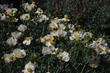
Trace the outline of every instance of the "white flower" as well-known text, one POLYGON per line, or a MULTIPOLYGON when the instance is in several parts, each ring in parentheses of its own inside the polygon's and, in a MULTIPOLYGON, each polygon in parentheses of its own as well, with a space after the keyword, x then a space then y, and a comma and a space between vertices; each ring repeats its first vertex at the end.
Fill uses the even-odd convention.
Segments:
POLYGON ((2 21, 6 20, 6 15, 4 14, 0 14, 0 20, 4 20, 2 21))
POLYGON ((68 24, 68 28, 71 29, 75 29, 75 25, 73 24, 68 24))
POLYGON ((49 27, 52 29, 54 29, 58 28, 59 19, 55 18, 56 19, 52 20, 50 24, 49 23, 49 27))
POLYGON ((48 47, 43 47, 42 52, 43 55, 51 54, 51 49, 48 47))
POLYGON ((26 21, 30 19, 30 14, 26 13, 28 14, 24 14, 20 16, 20 19, 26 21))
POLYGON ((41 42, 45 44, 47 46, 51 46, 53 43, 54 37, 51 35, 49 34, 41 38, 41 42))
POLYGON ((42 52, 43 55, 52 54, 56 54, 58 50, 58 48, 56 48, 53 46, 49 46, 47 47, 43 47, 42 52))
POLYGON ((50 23, 49 26, 52 30, 53 29, 58 28, 58 24, 56 23, 50 23))
POLYGON ((98 66, 98 64, 92 63, 88 65, 92 68, 97 68, 98 66))
POLYGON ((17 58, 23 58, 27 55, 26 54, 25 50, 24 50, 17 48, 18 49, 14 49, 13 52, 14 56, 17 58))
POLYGON ((98 40, 92 42, 89 46, 91 48, 95 48, 101 45, 105 47, 107 47, 107 45, 108 45, 104 39, 100 38, 96 39, 98 40))
POLYGON ((52 43, 47 41, 45 44, 47 46, 51 46, 52 44, 52 43))
POLYGON ((53 31, 52 30, 51 35, 56 36, 60 36, 65 37, 67 33, 66 31, 60 30, 56 30, 58 31, 53 31))
POLYGON ((28 45, 30 45, 32 40, 32 37, 26 37, 24 41, 23 40, 23 44, 28 45))
POLYGON ((61 33, 60 33, 62 37, 64 37, 68 34, 67 33, 66 31, 61 31, 61 33))
POLYGON ((97 45, 96 41, 93 41, 92 43, 88 45, 90 48, 96 48, 97 46, 97 45))
POLYGON ((13 37, 11 37, 7 39, 6 43, 11 46, 15 46, 17 43, 17 39, 13 37))
POLYGON ((3 57, 5 62, 8 63, 16 60, 16 58, 12 53, 10 54, 5 54, 3 57))
POLYGON ((63 18, 61 19, 59 20, 61 21, 71 21, 69 19, 63 18))
POLYGON ((34 3, 30 4, 29 3, 25 3, 22 5, 25 11, 28 12, 32 11, 33 8, 34 10, 35 4, 34 3))
POLYGON ((46 21, 50 19, 45 15, 43 14, 41 15, 39 15, 38 18, 38 22, 46 21))
POLYGON ((95 49, 98 54, 106 54, 108 49, 108 47, 106 47, 99 45, 101 46, 99 46, 95 49))
POLYGON ((98 40, 92 42, 88 47, 92 48, 99 54, 105 54, 109 53, 109 49, 105 40, 101 38, 96 39, 98 40))
POLYGON ((92 38, 92 36, 93 34, 89 32, 85 32, 83 35, 83 38, 92 38))
POLYGON ((17 39, 22 36, 20 35, 23 33, 16 31, 14 32, 13 33, 12 31, 11 36, 17 39))
POLYGON ((14 8, 10 8, 6 10, 6 13, 11 16, 14 16, 15 14, 18 10, 19 9, 14 8))
POLYGON ((75 25, 72 24, 68 24, 69 32, 72 33, 76 30, 75 25))
POLYGON ((64 52, 60 52, 57 56, 58 58, 66 62, 68 62, 70 60, 69 53, 65 51, 64 52))
POLYGON ((67 27, 63 24, 59 24, 59 29, 61 30, 63 30, 67 27))
POLYGON ((56 19, 52 20, 50 24, 49 23, 49 27, 52 29, 56 29, 63 30, 67 27, 59 21, 61 21, 62 20, 55 18, 56 19))
POLYGON ((75 31, 77 32, 73 32, 69 38, 71 39, 69 40, 81 40, 83 37, 82 38, 83 34, 81 31, 75 31))
POLYGON ((52 20, 51 19, 51 24, 57 23, 61 22, 60 21, 57 17, 55 18, 52 20))
POLYGON ((43 14, 43 10, 40 8, 39 7, 35 13, 38 14, 43 14))
POLYGON ((18 26, 18 30, 22 32, 24 32, 27 28, 27 26, 22 24, 18 26))
POLYGON ((64 18, 58 19, 61 21, 71 21, 68 19, 68 15, 64 15, 64 18))
POLYGON ((96 42, 97 42, 97 45, 101 45, 106 46, 108 45, 104 39, 102 38, 98 38, 96 42))
MULTIPOLYGON (((18 18, 14 18, 12 19, 11 20, 11 22, 18 22, 18 18)), ((9 21, 10 21, 10 20, 9 20, 9 21)))
POLYGON ((108 48, 107 52, 110 53, 110 48, 108 48))
POLYGON ((21 71, 24 73, 36 73, 34 72, 35 68, 35 64, 34 64, 31 62, 30 62, 25 65, 25 69, 21 71))

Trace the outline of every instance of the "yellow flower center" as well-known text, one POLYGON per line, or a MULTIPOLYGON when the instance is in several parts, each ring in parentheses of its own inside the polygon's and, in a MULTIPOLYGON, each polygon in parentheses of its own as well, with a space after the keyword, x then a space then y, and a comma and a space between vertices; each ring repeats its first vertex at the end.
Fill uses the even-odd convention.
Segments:
POLYGON ((19 52, 15 52, 16 57, 17 56, 19 56, 23 53, 19 52))
POLYGON ((32 70, 29 66, 26 70, 31 73, 32 73, 32 70))
POLYGON ((35 4, 37 2, 33 1, 32 0, 32 4, 35 4))
POLYGON ((9 15, 13 15, 13 10, 12 9, 8 9, 7 11, 6 9, 6 13, 9 15))
POLYGON ((105 48, 101 47, 98 48, 99 53, 103 52, 104 50, 104 48, 106 52, 106 49, 105 48))
POLYGON ((56 48, 52 48, 52 54, 55 54, 57 50, 56 48))
POLYGON ((55 23, 50 26, 52 29, 53 29, 57 27, 58 25, 59 24, 55 23))
POLYGON ((32 37, 26 37, 26 41, 29 41, 31 38, 32 37))
POLYGON ((60 58, 63 59, 64 55, 64 53, 61 53, 60 58))
POLYGON ((73 35, 76 40, 80 40, 79 39, 78 33, 74 33, 74 35, 73 35))
POLYGON ((51 43, 53 42, 53 41, 52 37, 50 37, 46 40, 51 43))

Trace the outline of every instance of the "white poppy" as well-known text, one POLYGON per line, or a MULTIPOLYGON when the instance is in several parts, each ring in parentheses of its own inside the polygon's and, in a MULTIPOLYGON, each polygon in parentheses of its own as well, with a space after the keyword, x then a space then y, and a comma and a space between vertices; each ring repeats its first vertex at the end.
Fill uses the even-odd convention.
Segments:
POLYGON ((14 16, 15 14, 18 10, 19 9, 14 8, 10 8, 6 10, 6 14, 11 15, 9 16, 14 16))
POLYGON ((83 37, 84 38, 92 38, 93 34, 90 32, 84 32, 83 37))
POLYGON ((23 44, 28 45, 30 45, 32 40, 32 37, 26 37, 24 41, 23 40, 23 44))
POLYGON ((16 60, 16 58, 12 53, 10 54, 5 54, 3 57, 5 62, 8 63, 16 60))
POLYGON ((15 46, 17 43, 17 39, 13 37, 11 37, 7 39, 6 43, 11 46, 15 46))
POLYGON ((56 30, 58 31, 53 31, 52 30, 51 35, 55 36, 59 36, 64 37, 66 36, 67 32, 63 30, 56 30))
POLYGON ((13 33, 12 31, 11 36, 17 39, 22 36, 20 35, 23 33, 16 31, 14 32, 13 33))
POLYGON ((59 30, 64 30, 66 27, 64 24, 59 24, 59 30))
POLYGON ((39 15, 39 14, 43 14, 43 10, 40 8, 39 7, 35 13, 39 15))
POLYGON ((45 44, 47 46, 51 46, 53 43, 54 38, 53 35, 48 34, 48 35, 45 36, 41 38, 41 42, 45 44))
POLYGON ((0 20, 4 20, 2 21, 6 20, 6 15, 4 14, 0 14, 0 20))
POLYGON ((83 37, 82 38, 83 34, 81 31, 75 31, 77 32, 73 32, 69 38, 71 39, 69 40, 81 40, 83 37))
POLYGON ((25 3, 22 5, 25 11, 28 12, 33 11, 31 10, 35 8, 35 4, 34 3, 30 4, 29 3, 25 3))
POLYGON ((20 19, 26 21, 28 21, 30 18, 30 14, 26 13, 28 14, 24 14, 20 16, 20 19))
POLYGON ((58 58, 66 62, 68 62, 70 60, 69 53, 65 51, 64 52, 60 52, 57 56, 58 58))
POLYGON ((43 14, 41 15, 39 15, 38 18, 38 22, 46 21, 50 19, 45 15, 43 14))
POLYGON ((24 73, 36 73, 34 72, 35 68, 35 64, 34 64, 31 62, 30 62, 25 65, 25 69, 21 71, 24 73))
POLYGON ((22 32, 24 32, 27 28, 27 26, 22 24, 18 26, 18 30, 22 32))
POLYGON ((52 54, 56 54, 58 50, 59 49, 54 47, 54 46, 51 46, 47 47, 43 47, 42 52, 43 55, 52 54))
POLYGON ((91 48, 96 48, 97 46, 97 45, 96 41, 93 41, 92 43, 87 46, 91 48))
POLYGON ((108 47, 106 47, 99 45, 101 46, 99 46, 95 49, 98 54, 107 54, 108 47))
POLYGON ((25 50, 24 50, 17 48, 18 49, 14 49, 13 52, 14 56, 17 58, 23 58, 27 55, 26 54, 25 50))

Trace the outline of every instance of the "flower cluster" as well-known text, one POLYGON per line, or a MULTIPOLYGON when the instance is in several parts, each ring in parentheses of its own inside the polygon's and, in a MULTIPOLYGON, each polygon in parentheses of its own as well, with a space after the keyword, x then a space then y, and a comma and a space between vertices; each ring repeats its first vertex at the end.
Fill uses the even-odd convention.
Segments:
MULTIPOLYGON (((4 54, 3 57, 4 61, 7 63, 9 63, 18 59, 19 58, 23 58, 27 55, 26 51, 30 52, 29 53, 33 51, 33 50, 27 49, 27 47, 30 48, 30 45, 32 48, 36 48, 35 50, 37 49, 36 46, 32 44, 34 43, 39 43, 40 41, 40 51, 37 51, 37 53, 41 54, 38 56, 42 56, 45 57, 49 55, 52 55, 52 57, 54 56, 60 62, 67 62, 65 63, 71 62, 72 59, 71 58, 73 55, 70 51, 71 48, 74 52, 74 48, 76 47, 75 43, 76 44, 82 43, 79 45, 83 45, 82 49, 83 51, 83 48, 86 48, 94 50, 98 55, 106 55, 110 53, 110 50, 106 41, 101 37, 97 39, 92 35, 94 34, 81 28, 81 26, 76 23, 74 24, 70 23, 70 21, 71 21, 67 15, 63 15, 65 16, 61 18, 56 17, 54 18, 50 18, 46 15, 45 15, 43 10, 37 6, 35 2, 31 2, 33 3, 25 3, 21 4, 22 9, 20 10, 16 8, 11 8, 3 9, 4 13, 0 13, 0 19, 1 21, 10 22, 15 22, 19 24, 17 27, 16 31, 12 32, 11 31, 10 37, 6 40, 6 44, 10 45, 7 47, 18 47, 19 44, 21 48, 23 46, 25 46, 26 50, 25 49, 21 49, 19 48, 13 49, 13 52, 8 54, 4 54), (37 29, 36 26, 42 26, 38 24, 43 24, 44 27, 45 25, 47 29, 47 31, 45 31, 43 27, 41 30, 37 29), (40 31, 41 31, 40 33, 37 33, 35 30, 40 31), (47 32, 42 34, 42 30, 44 30, 45 32, 47 32), (35 31, 34 35, 31 31, 35 31), (22 44, 18 41, 20 40, 22 43, 22 44), (38 40, 37 42, 33 40, 38 40), (46 25, 46 21, 48 24, 46 25), (95 38, 95 42, 93 39, 95 38), (26 35, 24 34, 27 33, 26 35), (35 27, 33 27, 34 25, 35 27), (36 29, 34 30, 32 29, 36 29)), ((25 66, 23 70, 21 71, 24 73, 35 73, 35 64, 30 61, 25 65, 25 66)), ((89 64, 90 68, 91 67, 97 68, 99 66, 94 64, 89 64)), ((49 71, 46 73, 50 73, 49 71)), ((39 46, 38 44, 37 46, 39 46)), ((79 47, 78 45, 77 47, 79 47)), ((36 55, 36 52, 35 53, 36 55)))
POLYGON ((14 61, 18 58, 24 58, 26 55, 26 53, 24 49, 22 49, 16 48, 18 49, 14 49, 12 53, 8 54, 5 54, 3 57, 6 63, 8 63, 14 61))
POLYGON ((89 47, 94 49, 98 54, 105 54, 110 53, 110 50, 106 41, 102 38, 98 38, 95 42, 94 40, 90 45, 89 43, 89 47))
POLYGON ((57 18, 53 18, 55 19, 51 20, 51 24, 50 22, 49 27, 51 31, 51 33, 50 34, 54 36, 60 36, 65 37, 67 33, 65 30, 66 29, 66 25, 65 27, 66 23, 70 20, 67 18, 67 15, 65 15, 64 18, 59 19, 57 18))
POLYGON ((62 59, 60 60, 67 62, 70 60, 70 56, 68 52, 64 51, 59 51, 61 50, 57 47, 55 47, 55 43, 58 43, 54 41, 57 40, 54 38, 65 37, 67 35, 66 26, 66 25, 69 20, 67 17, 67 15, 65 15, 64 18, 59 18, 61 19, 57 18, 52 19, 50 24, 49 25, 49 30, 50 30, 49 34, 45 35, 46 36, 41 37, 41 41, 44 45, 42 50, 42 54, 46 55, 51 54, 57 55, 55 56, 59 58, 57 59, 62 59))
MULTIPOLYGON (((22 24, 18 26, 18 31, 13 32, 11 33, 11 37, 8 38, 6 42, 9 46, 15 46, 16 45, 18 40, 22 35, 22 34, 27 28, 27 26, 22 24)), ((24 42, 24 44, 25 44, 25 43, 24 42)))
MULTIPOLYGON (((23 39, 25 40, 22 40, 22 44, 27 45, 25 46, 29 46, 34 38, 30 35, 29 37, 28 35, 26 36, 23 35, 28 31, 29 28, 27 27, 31 24, 28 25, 29 22, 37 24, 38 23, 45 22, 50 19, 44 14, 42 9, 38 7, 37 6, 35 2, 30 3, 26 2, 27 3, 22 3, 20 7, 23 9, 11 8, 10 9, 7 5, 7 8, 2 7, 2 11, 4 11, 0 13, 0 21, 7 22, 12 22, 12 23, 14 22, 18 24, 21 24, 17 26, 17 30, 13 32, 11 32, 10 37, 6 40, 6 44, 8 44, 10 48, 11 47, 15 47, 19 45, 20 45, 19 43, 19 39, 21 42, 21 39, 23 39)), ((9 63, 13 61, 17 60, 17 58, 24 58, 26 55, 26 50, 18 48, 16 49, 14 49, 12 53, 6 54, 4 54, 3 58, 6 63, 9 63)), ((36 66, 32 63, 30 62, 25 65, 25 69, 21 72, 28 73, 34 73, 35 67, 36 66)), ((52 52, 53 54, 57 52, 54 51, 58 51, 53 47, 51 47, 53 52, 52 52)))

